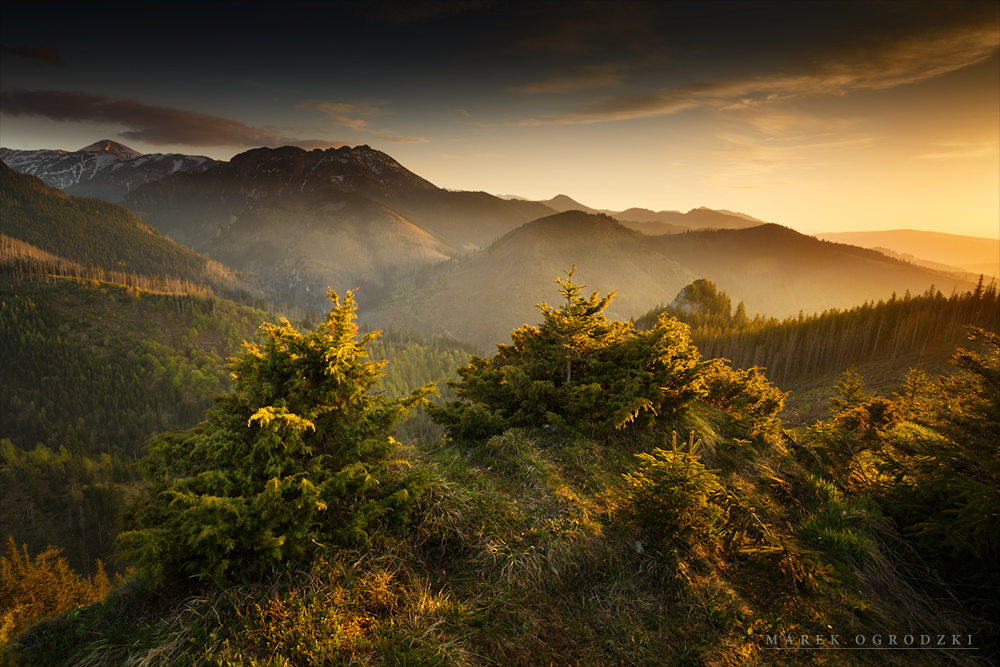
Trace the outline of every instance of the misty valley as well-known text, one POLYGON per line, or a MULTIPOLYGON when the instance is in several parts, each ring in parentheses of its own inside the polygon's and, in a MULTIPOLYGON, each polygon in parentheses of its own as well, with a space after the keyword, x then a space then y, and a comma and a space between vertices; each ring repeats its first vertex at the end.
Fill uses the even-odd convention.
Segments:
POLYGON ((810 235, 730 210, 597 210, 562 195, 543 201, 440 188, 369 145, 326 149, 256 148, 224 161, 189 155, 143 154, 110 140, 75 151, 0 149, 0 539, 0 660, 1 664, 488 665, 988 664, 1000 649, 1000 241, 908 230, 810 235), (887 638, 928 650, 867 650, 887 638), (856 651, 824 652, 833 638, 856 651))

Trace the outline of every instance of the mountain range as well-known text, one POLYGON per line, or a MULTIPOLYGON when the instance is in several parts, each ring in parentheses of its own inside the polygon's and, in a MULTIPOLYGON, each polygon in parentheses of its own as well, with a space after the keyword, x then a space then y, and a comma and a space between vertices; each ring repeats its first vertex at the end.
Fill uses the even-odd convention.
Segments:
POLYGON ((876 249, 887 254, 934 270, 990 276, 1000 276, 1000 240, 945 233, 899 229, 897 230, 827 233, 816 235, 821 239, 876 249))
POLYGON ((198 250, 236 217, 271 197, 311 197, 314 193, 328 191, 352 192, 391 208, 402 216, 425 229, 443 243, 460 252, 484 246, 514 227, 551 212, 547 207, 531 202, 509 202, 485 193, 453 192, 438 187, 408 170, 386 154, 365 146, 309 151, 293 147, 251 150, 203 171, 175 173, 157 182, 147 184, 128 194, 122 203, 158 227, 167 235, 198 250))
POLYGON ((734 305, 743 300, 747 314, 781 318, 845 308, 911 293, 919 295, 932 287, 946 294, 974 289, 974 283, 953 276, 935 273, 872 250, 822 241, 772 223, 743 229, 712 230, 648 237, 603 214, 565 211, 519 227, 483 251, 426 269, 417 283, 364 316, 373 326, 412 329, 468 340, 486 348, 509 341, 509 331, 523 324, 541 321, 535 304, 559 300, 553 280, 576 266, 575 282, 587 285, 587 291, 618 292, 607 312, 611 318, 632 319, 658 306, 669 304, 685 286, 700 278, 708 278, 729 295, 734 305))
MULTIPOLYGON (((618 291, 608 315, 629 319, 673 300, 684 286, 701 277, 713 281, 752 315, 783 317, 818 312, 935 288, 947 294, 975 287, 966 277, 937 272, 870 249, 820 240, 742 213, 698 207, 686 213, 633 208, 618 212, 600 212, 563 195, 544 201, 497 197, 484 192, 455 192, 443 189, 405 168, 391 156, 366 146, 307 151, 296 147, 252 149, 226 162, 176 155, 168 173, 140 183, 137 174, 148 164, 166 165, 168 156, 145 156, 108 140, 78 151, 4 151, 24 171, 70 159, 93 166, 93 171, 50 168, 47 177, 80 175, 63 189, 71 193, 115 174, 132 184, 109 216, 155 228, 160 244, 172 239, 238 272, 253 273, 303 306, 325 310, 328 285, 340 293, 356 287, 361 316, 372 324, 444 334, 484 346, 504 342, 512 328, 538 320, 535 304, 556 299, 555 279, 576 265, 576 280, 599 292, 618 291)), ((115 233, 94 222, 91 232, 73 232, 80 239, 90 234, 112 240, 115 233)), ((58 225, 48 232, 21 230, 33 239, 65 236, 58 225)), ((77 199, 70 208, 101 207, 77 199)), ((47 249, 63 257, 65 250, 47 249)))
POLYGON ((416 284, 399 292, 391 301, 363 315, 372 326, 421 330, 431 334, 444 334, 485 347, 509 341, 509 331, 525 323, 535 323, 541 320, 536 305, 541 302, 555 303, 559 297, 554 280, 575 267, 574 283, 586 285, 586 291, 618 292, 607 313, 610 318, 625 319, 638 316, 656 306, 670 301, 683 287, 699 277, 689 269, 652 248, 641 235, 605 215, 567 211, 532 221, 510 232, 481 252, 432 267, 422 274, 416 284))
MULTIPOLYGON (((674 210, 653 211, 649 209, 635 207, 616 212, 612 210, 591 208, 561 193, 551 199, 537 202, 559 212, 575 210, 593 214, 606 214, 617 220, 627 227, 648 235, 657 235, 675 233, 698 229, 734 229, 766 224, 764 221, 742 213, 725 210, 716 210, 703 207, 696 208, 684 213, 674 210)), ((515 196, 507 195, 508 199, 528 201, 515 196)))
POLYGON ((69 194, 118 202, 128 192, 143 184, 159 180, 170 174, 202 171, 218 162, 207 157, 176 154, 142 154, 126 146, 110 140, 103 140, 75 151, 41 149, 37 150, 19 150, 0 148, 0 160, 16 171, 36 176, 48 185, 58 188, 69 194))

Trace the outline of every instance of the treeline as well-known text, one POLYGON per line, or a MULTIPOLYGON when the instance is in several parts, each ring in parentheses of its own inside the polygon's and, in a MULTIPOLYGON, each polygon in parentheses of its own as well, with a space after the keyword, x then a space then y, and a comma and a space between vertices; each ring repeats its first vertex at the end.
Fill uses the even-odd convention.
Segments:
POLYGON ((5 234, 74 262, 153 277, 167 276, 201 283, 209 277, 237 282, 239 278, 231 271, 188 248, 164 239, 158 231, 121 206, 96 199, 69 196, 45 185, 37 178, 17 173, 4 165, 0 169, 0 215, 3 219, 5 234))
POLYGON ((260 307, 269 302, 273 310, 285 311, 293 299, 280 290, 267 285, 257 276, 235 271, 188 248, 163 237, 159 231, 119 205, 95 199, 68 196, 33 177, 15 172, 0 162, 0 211, 5 239, 0 240, 0 251, 15 280, 36 279, 50 274, 111 282, 156 291, 215 294, 225 298, 260 307))
POLYGON ((0 233, 0 261, 3 271, 11 282, 18 284, 25 282, 36 282, 58 277, 65 277, 114 283, 147 291, 210 295, 214 292, 209 285, 171 277, 154 277, 123 271, 117 271, 90 264, 84 265, 45 251, 25 242, 0 233))
POLYGON ((216 296, 238 304, 269 312, 284 312, 294 319, 301 320, 311 316, 308 310, 294 304, 291 297, 274 288, 265 286, 255 277, 232 278, 235 274, 221 264, 209 260, 208 265, 212 270, 205 274, 206 279, 200 282, 171 276, 150 276, 123 270, 115 270, 92 264, 84 265, 64 258, 22 241, 0 234, 0 279, 17 285, 35 282, 51 282, 58 278, 64 278, 111 283, 150 292, 187 295, 216 296))
POLYGON ((898 297, 894 294, 888 301, 869 303, 847 310, 832 309, 817 315, 792 317, 782 321, 759 316, 749 319, 741 301, 734 312, 729 297, 707 280, 698 280, 671 306, 654 310, 635 320, 637 328, 650 328, 662 312, 674 316, 691 326, 691 337, 705 358, 728 358, 737 368, 764 367, 770 380, 784 386, 813 377, 827 375, 876 360, 893 361, 904 359, 914 366, 929 357, 945 359, 953 348, 964 341, 966 325, 995 329, 1000 321, 1000 298, 996 282, 986 283, 982 277, 973 291, 946 297, 932 286, 924 294, 898 297))

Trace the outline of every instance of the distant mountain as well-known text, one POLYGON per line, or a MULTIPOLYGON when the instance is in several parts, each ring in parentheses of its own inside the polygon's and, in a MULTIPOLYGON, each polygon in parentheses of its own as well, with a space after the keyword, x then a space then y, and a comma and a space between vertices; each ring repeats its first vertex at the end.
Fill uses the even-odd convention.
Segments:
POLYGON ((923 231, 902 229, 883 231, 849 232, 818 234, 817 238, 840 243, 847 243, 867 248, 886 248, 898 253, 901 258, 913 263, 941 270, 960 271, 989 276, 1000 276, 1000 240, 987 238, 923 231))
POLYGON ((122 159, 130 159, 142 156, 142 153, 116 142, 109 140, 102 140, 89 145, 76 152, 81 153, 87 153, 95 155, 108 155, 122 159))
POLYGON ((361 194, 390 208, 435 235, 456 250, 468 250, 483 246, 521 224, 552 211, 534 202, 506 201, 485 193, 447 191, 436 186, 408 170, 388 155, 365 145, 335 149, 306 151, 295 147, 253 149, 198 173, 176 173, 158 182, 145 185, 123 198, 125 205, 157 226, 165 234, 198 250, 234 218, 264 199, 278 196, 289 197, 334 189, 361 194))
MULTIPOLYGON (((630 229, 652 236, 682 232, 694 229, 738 229, 767 223, 746 214, 723 209, 715 210, 703 207, 693 209, 685 213, 673 210, 655 211, 643 208, 630 208, 620 212, 591 208, 561 193, 551 199, 536 202, 558 212, 577 210, 593 214, 608 214, 630 229)), ((505 199, 525 201, 523 198, 512 195, 504 195, 505 199)))
POLYGON ((618 295, 607 311, 609 317, 626 319, 643 313, 657 305, 667 303, 698 276, 650 246, 648 239, 608 217, 569 211, 532 221, 512 231, 481 252, 427 269, 414 287, 399 294, 391 301, 361 317, 374 326, 418 329, 431 334, 445 334, 480 345, 489 351, 493 344, 509 342, 509 332, 525 323, 539 323, 538 302, 557 304, 561 298, 554 280, 576 265, 575 283, 587 285, 585 292, 617 290, 618 295))
POLYGON ((0 148, 0 158, 13 170, 38 177, 47 184, 71 194, 117 202, 128 192, 145 183, 156 181, 175 172, 192 172, 204 170, 217 162, 207 157, 173 154, 142 154, 117 142, 103 140, 73 152, 61 150, 19 150, 0 148))
POLYGON ((159 232, 122 206, 97 199, 70 196, 35 177, 15 172, 0 161, 0 233, 9 238, 30 245, 24 252, 32 253, 32 248, 62 260, 115 272, 138 275, 157 281, 187 281, 212 288, 216 291, 235 290, 258 294, 260 285, 253 276, 242 276, 196 252, 162 237, 159 232))
POLYGON ((699 207, 684 213, 677 211, 654 211, 642 208, 631 208, 621 212, 612 214, 612 216, 627 226, 648 235, 658 235, 688 230, 711 229, 739 229, 751 227, 767 223, 745 214, 699 207))
POLYGON ((367 307, 386 297, 418 269, 449 259, 457 254, 430 234, 387 207, 357 193, 329 190, 298 194, 286 194, 260 200, 251 208, 234 215, 204 247, 206 253, 226 264, 243 271, 253 272, 294 295, 297 301, 323 311, 327 309, 326 288, 331 287, 341 295, 349 289, 359 288, 356 297, 360 308, 367 307))
POLYGON ((954 290, 964 291, 975 288, 973 283, 902 262, 875 251, 854 246, 823 241, 775 224, 767 224, 744 229, 700 231, 651 238, 647 242, 665 256, 682 264, 700 277, 709 279, 730 296, 734 304, 742 299, 750 313, 782 318, 803 312, 809 314, 835 308, 848 308, 873 300, 889 299, 893 292, 902 297, 906 292, 921 294, 932 286, 947 295, 954 290))
POLYGON ((537 202, 544 205, 558 212, 577 210, 592 214, 603 213, 610 213, 610 211, 602 211, 588 207, 563 194, 560 194, 551 199, 537 202))

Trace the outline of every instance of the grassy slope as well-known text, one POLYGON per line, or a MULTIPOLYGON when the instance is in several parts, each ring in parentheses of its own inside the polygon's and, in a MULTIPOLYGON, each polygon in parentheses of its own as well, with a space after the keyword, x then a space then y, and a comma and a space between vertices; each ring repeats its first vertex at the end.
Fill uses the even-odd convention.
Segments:
POLYGON ((603 444, 541 432, 512 431, 484 443, 440 442, 401 453, 433 475, 418 518, 405 535, 376 534, 370 548, 331 552, 309 572, 288 573, 222 590, 147 590, 134 583, 120 589, 108 602, 36 627, 20 639, 24 658, 70 664, 161 664, 274 665, 289 664, 530 665, 977 664, 970 654, 930 652, 786 652, 768 648, 767 636, 839 635, 842 642, 857 635, 917 633, 928 627, 955 634, 977 633, 967 621, 912 589, 884 545, 893 529, 863 502, 841 497, 832 484, 809 474, 809 460, 780 438, 756 449, 712 440, 711 414, 704 410, 679 428, 690 427, 707 438, 702 457, 730 490, 740 495, 768 536, 760 541, 737 537, 728 548, 719 543, 665 544, 644 533, 624 514, 622 473, 636 470, 635 454, 666 442, 626 436, 603 444), (849 545, 820 548, 805 532, 804 525, 842 512, 850 517, 839 531, 849 545), (851 543, 869 544, 867 555, 852 558, 851 543))

